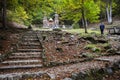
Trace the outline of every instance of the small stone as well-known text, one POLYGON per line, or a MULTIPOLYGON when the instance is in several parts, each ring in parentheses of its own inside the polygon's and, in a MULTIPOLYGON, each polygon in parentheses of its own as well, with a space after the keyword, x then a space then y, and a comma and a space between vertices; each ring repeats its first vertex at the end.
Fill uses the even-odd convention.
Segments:
POLYGON ((50 77, 52 80, 55 80, 56 76, 53 74, 47 73, 50 77))
POLYGON ((71 79, 72 78, 73 80, 77 80, 76 79, 78 75, 77 73, 72 73, 71 79))
POLYGON ((66 79, 62 79, 65 80, 74 80, 70 78, 64 78, 66 79))
POLYGON ((81 77, 81 79, 85 77, 85 72, 80 72, 78 75, 80 79, 81 77))
POLYGON ((41 71, 40 71, 35 73, 37 77, 38 76, 39 77, 45 73, 41 71))
POLYGON ((111 67, 107 67, 109 68, 106 68, 107 73, 109 74, 113 74, 113 71, 111 67))
POLYGON ((18 80, 22 78, 22 76, 18 74, 14 75, 13 76, 13 80, 18 80))

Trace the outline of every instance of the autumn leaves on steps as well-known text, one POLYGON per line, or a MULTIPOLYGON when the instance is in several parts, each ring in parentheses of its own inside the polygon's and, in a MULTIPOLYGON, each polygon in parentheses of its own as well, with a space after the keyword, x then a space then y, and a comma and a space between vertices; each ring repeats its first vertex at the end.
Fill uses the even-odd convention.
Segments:
POLYGON ((30 31, 26 33, 22 36, 22 37, 18 44, 17 49, 17 51, 16 52, 11 54, 8 59, 1 63, 0 68, 0 70, 11 69, 18 69, 33 68, 42 67, 43 65, 42 56, 42 52, 43 50, 41 46, 43 45, 40 44, 39 37, 37 36, 41 36, 36 34, 38 33, 34 31, 30 31))

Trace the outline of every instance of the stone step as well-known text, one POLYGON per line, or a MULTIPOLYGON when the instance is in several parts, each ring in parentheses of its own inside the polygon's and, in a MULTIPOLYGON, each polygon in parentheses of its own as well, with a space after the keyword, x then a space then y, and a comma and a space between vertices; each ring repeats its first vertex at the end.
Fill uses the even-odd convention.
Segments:
POLYGON ((42 52, 42 49, 19 49, 16 51, 23 52, 42 52))
POLYGON ((24 36, 27 35, 36 35, 36 33, 34 32, 30 32, 32 33, 28 33, 24 34, 24 36))
POLYGON ((22 36, 23 39, 28 39, 26 38, 30 39, 30 38, 34 39, 35 38, 36 40, 37 36, 22 36))
POLYGON ((120 56, 116 55, 114 56, 107 56, 96 58, 93 60, 102 61, 111 62, 115 62, 116 60, 120 60, 120 56))
POLYGON ((23 45, 18 47, 21 49, 40 49, 42 47, 40 45, 36 46, 23 45))
POLYGON ((32 38, 28 39, 29 38, 23 38, 22 41, 40 41, 36 38, 32 38))
POLYGON ((119 55, 120 55, 120 51, 119 51, 117 52, 115 53, 119 55))
POLYGON ((30 56, 26 55, 28 56, 24 55, 22 56, 10 56, 9 59, 22 59, 35 58, 41 58, 41 55, 34 55, 30 56))
POLYGON ((41 60, 36 59, 38 60, 33 59, 35 60, 28 59, 30 60, 15 60, 3 61, 2 64, 19 64, 32 63, 41 63, 41 60))
POLYGON ((4 66, 0 67, 0 70, 11 69, 20 69, 33 68, 40 68, 44 66, 41 64, 35 64, 33 65, 14 65, 4 66))
POLYGON ((41 55, 41 52, 25 52, 23 53, 19 52, 15 52, 17 53, 12 53, 12 56, 31 56, 36 55, 37 56, 41 55))
POLYGON ((36 45, 40 45, 40 42, 22 42, 18 44, 21 45, 32 45, 30 46, 34 45, 32 46, 36 45))
POLYGON ((28 43, 30 44, 26 43, 22 43, 18 45, 21 46, 40 46, 40 42, 39 44, 37 43, 28 43))
POLYGON ((37 37, 24 37, 20 40, 27 40, 38 39, 37 37))

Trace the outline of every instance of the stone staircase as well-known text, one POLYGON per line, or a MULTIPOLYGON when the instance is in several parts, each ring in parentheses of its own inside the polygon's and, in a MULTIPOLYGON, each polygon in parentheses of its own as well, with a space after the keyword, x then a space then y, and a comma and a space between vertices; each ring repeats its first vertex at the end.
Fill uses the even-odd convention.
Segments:
MULTIPOLYGON (((0 63, 0 72, 1 70, 16 69, 20 69, 35 68, 39 68, 43 67, 43 63, 42 56, 43 49, 41 43, 37 34, 35 31, 29 31, 25 33, 20 40, 17 45, 17 51, 11 54, 8 59, 0 63)), ((39 35, 40 37, 40 34, 39 35)))

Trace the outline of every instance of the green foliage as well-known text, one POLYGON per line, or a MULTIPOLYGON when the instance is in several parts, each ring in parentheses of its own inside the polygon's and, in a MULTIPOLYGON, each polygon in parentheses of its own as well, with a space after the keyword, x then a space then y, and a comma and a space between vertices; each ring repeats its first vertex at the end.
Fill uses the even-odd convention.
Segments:
POLYGON ((95 47, 91 49, 93 50, 91 51, 96 52, 101 52, 101 49, 97 47, 95 47))
POLYGON ((87 44, 89 45, 85 46, 85 49, 90 49, 95 48, 95 45, 91 44, 87 44))
POLYGON ((93 22, 98 22, 99 21, 98 18, 99 20, 100 9, 98 5, 96 4, 95 3, 93 0, 89 0, 91 1, 87 1, 84 3, 85 13, 86 18, 92 23, 93 22))
POLYGON ((26 12, 23 7, 20 6, 16 8, 15 11, 12 11, 8 10, 8 20, 14 21, 19 23, 23 23, 24 20, 25 22, 28 18, 28 16, 26 12))
POLYGON ((93 44, 89 44, 86 46, 85 47, 86 50, 91 50, 93 52, 101 52, 101 50, 98 46, 97 48, 97 45, 93 44))
POLYGON ((94 54, 90 53, 83 53, 82 56, 88 58, 94 58, 95 57, 94 54))
POLYGON ((73 29, 79 29, 80 27, 78 23, 74 23, 73 25, 73 29))
MULTIPOLYGON (((85 17, 86 20, 91 23, 96 22, 100 21, 99 20, 100 14, 100 12, 103 17, 103 15, 105 16, 106 9, 105 11, 106 2, 104 2, 100 0, 75 0, 77 1, 73 0, 8 0, 7 3, 7 8, 8 18, 10 21, 14 21, 20 23, 28 25, 31 24, 38 24, 42 23, 42 21, 44 14, 48 16, 48 17, 55 17, 54 16, 50 14, 54 14, 56 11, 60 16, 60 21, 68 20, 68 22, 74 22, 69 24, 77 23, 82 20, 82 9, 84 9, 85 17), (84 3, 81 2, 83 1, 84 3), (100 10, 101 8, 101 12, 100 10)), ((117 1, 113 1, 113 9, 115 10, 113 10, 115 14, 118 14, 119 12, 119 0, 115 0, 117 1)), ((75 28, 78 28, 77 24, 75 24, 75 28)))
POLYGON ((85 37, 93 36, 95 34, 96 35, 100 36, 98 35, 100 35, 100 31, 98 30, 93 31, 93 30, 88 29, 88 33, 90 34, 84 34, 84 29, 70 29, 65 31, 75 34, 78 33, 82 38, 82 36, 85 37), (94 34, 93 34, 93 33, 94 33, 94 34))

